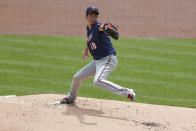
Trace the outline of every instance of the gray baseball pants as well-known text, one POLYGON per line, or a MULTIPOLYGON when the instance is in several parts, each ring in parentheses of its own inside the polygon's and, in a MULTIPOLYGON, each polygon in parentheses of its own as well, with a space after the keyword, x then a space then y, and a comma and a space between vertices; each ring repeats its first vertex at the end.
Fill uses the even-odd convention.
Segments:
POLYGON ((68 98, 74 101, 76 100, 78 92, 80 88, 81 84, 82 81, 94 76, 94 80, 93 83, 97 86, 102 88, 114 94, 116 94, 122 96, 127 97, 130 92, 130 89, 122 87, 118 85, 107 80, 106 80, 109 74, 116 68, 118 61, 116 56, 112 54, 112 55, 107 56, 102 58, 98 60, 95 60, 90 63, 77 72, 74 76, 72 81, 72 85, 70 90, 68 94, 68 98))

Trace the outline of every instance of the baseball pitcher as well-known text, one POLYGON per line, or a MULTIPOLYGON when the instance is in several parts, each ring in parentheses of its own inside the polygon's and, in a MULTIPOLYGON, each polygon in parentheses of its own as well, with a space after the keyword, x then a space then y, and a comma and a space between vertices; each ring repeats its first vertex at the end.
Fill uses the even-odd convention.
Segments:
POLYGON ((112 82, 107 80, 108 75, 116 68, 118 62, 116 54, 116 51, 113 46, 110 39, 110 36, 116 40, 120 37, 119 36, 118 30, 113 24, 109 23, 102 24, 97 21, 99 13, 98 8, 92 7, 88 7, 86 10, 86 15, 85 15, 87 22, 87 28, 86 26, 87 34, 87 43, 82 56, 83 60, 87 59, 89 56, 88 52, 89 50, 92 56, 93 56, 94 60, 84 67, 77 72, 74 76, 72 82, 71 88, 69 92, 67 97, 63 98, 60 102, 62 104, 69 104, 74 103, 77 97, 78 92, 82 81, 87 79, 91 77, 95 77, 93 83, 97 86, 106 90, 114 94, 126 97, 132 101, 134 101, 135 97, 135 94, 133 90, 128 88, 122 87, 112 82))

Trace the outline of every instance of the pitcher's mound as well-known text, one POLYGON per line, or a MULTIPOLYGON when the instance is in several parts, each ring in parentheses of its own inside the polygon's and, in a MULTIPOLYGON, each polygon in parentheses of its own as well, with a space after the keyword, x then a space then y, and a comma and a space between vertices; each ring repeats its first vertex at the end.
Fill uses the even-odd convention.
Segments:
POLYGON ((135 103, 118 101, 94 99, 88 98, 77 98, 76 104, 70 105, 62 105, 58 104, 59 100, 65 96, 61 95, 55 95, 51 94, 47 95, 37 95, 16 97, 8 98, 4 98, 0 99, 0 131, 83 131, 81 130, 90 131, 132 131, 142 131, 153 130, 160 131, 164 130, 166 131, 170 130, 174 131, 191 130, 196 130, 196 109, 176 107, 162 106, 146 104, 135 103))

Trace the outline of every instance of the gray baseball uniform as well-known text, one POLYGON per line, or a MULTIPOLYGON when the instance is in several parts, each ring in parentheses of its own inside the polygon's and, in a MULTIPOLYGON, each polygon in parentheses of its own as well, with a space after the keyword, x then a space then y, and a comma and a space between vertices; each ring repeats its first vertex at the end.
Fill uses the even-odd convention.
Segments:
MULTIPOLYGON (((98 30, 101 26, 101 22, 100 24, 97 20, 95 23, 90 26, 93 26, 89 28, 88 24, 86 28, 87 32, 87 45, 90 52, 94 59, 93 61, 84 67, 78 72, 75 74, 73 79, 71 88, 68 94, 68 98, 64 98, 62 103, 69 103, 71 102, 67 99, 71 100, 72 102, 76 100, 78 92, 80 88, 81 84, 82 81, 94 76, 94 80, 93 83, 97 86, 102 88, 114 94, 116 94, 122 96, 127 97, 133 101, 135 98, 135 94, 132 89, 125 88, 118 85, 107 80, 106 80, 109 74, 116 68, 118 61, 116 55, 116 51, 113 46, 111 41, 109 35, 103 31, 98 30)), ((95 13, 94 15, 98 15, 98 9, 93 7, 88 7, 86 11, 86 15, 87 17, 89 13, 95 13)), ((95 19, 96 17, 95 16, 90 19, 95 19)), ((92 14, 88 16, 92 17, 92 14)))
POLYGON ((73 102, 77 98, 77 94, 80 88, 81 83, 82 81, 94 76, 94 80, 93 83, 97 86, 103 88, 108 91, 114 94, 115 94, 126 97, 131 93, 133 93, 133 90, 131 89, 125 88, 118 85, 107 80, 106 80, 109 74, 116 68, 118 61, 116 56, 112 54, 112 55, 107 56, 102 58, 98 60, 94 60, 90 63, 84 67, 78 72, 74 75, 74 77, 72 81, 72 84, 70 92, 68 94, 68 98, 70 98, 73 102))

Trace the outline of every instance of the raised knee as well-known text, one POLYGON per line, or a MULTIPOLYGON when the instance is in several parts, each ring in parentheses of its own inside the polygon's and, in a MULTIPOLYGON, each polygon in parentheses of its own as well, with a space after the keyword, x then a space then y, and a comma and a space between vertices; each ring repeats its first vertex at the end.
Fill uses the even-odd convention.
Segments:
POLYGON ((98 79, 94 79, 93 84, 97 86, 101 85, 100 84, 100 80, 98 79))
POLYGON ((81 79, 76 73, 73 77, 74 82, 75 81, 79 81, 81 79))

